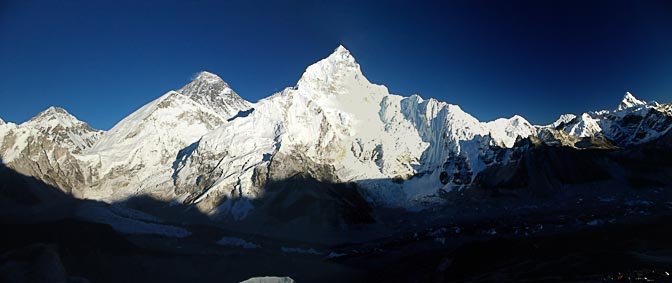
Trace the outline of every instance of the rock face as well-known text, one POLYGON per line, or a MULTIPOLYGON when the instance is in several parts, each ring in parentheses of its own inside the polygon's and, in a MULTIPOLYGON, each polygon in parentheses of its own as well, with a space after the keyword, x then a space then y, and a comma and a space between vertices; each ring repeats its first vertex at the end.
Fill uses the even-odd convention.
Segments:
POLYGON ((239 111, 250 108, 250 103, 240 97, 229 85, 216 75, 203 70, 192 82, 182 87, 178 92, 190 98, 200 104, 209 108, 221 116, 228 117, 234 116, 239 111))
POLYGON ((672 126, 672 105, 641 102, 628 93, 616 110, 563 115, 549 126, 535 126, 519 115, 482 123, 456 105, 414 95, 407 97, 391 94, 386 87, 369 82, 351 53, 341 45, 330 56, 309 66, 295 85, 254 103, 246 102, 218 76, 204 71, 179 91, 171 91, 140 108, 106 132, 93 130, 61 109, 51 108, 22 125, 0 124, 0 155, 7 166, 58 187, 76 196, 111 201, 146 195, 165 201, 173 201, 192 206, 214 217, 247 218, 265 214, 284 215, 285 221, 329 222, 336 226, 369 221, 370 204, 411 208, 440 202, 443 195, 452 191, 491 186, 519 187, 531 184, 552 186, 557 182, 583 180, 583 173, 592 171, 567 169, 565 160, 585 150, 609 150, 652 142, 667 134, 672 126), (299 220, 301 214, 309 211, 318 217, 299 220), (568 170, 573 177, 561 176, 556 170, 568 170), (533 171, 544 180, 529 177, 533 171), (544 164, 548 157, 555 161, 544 164))

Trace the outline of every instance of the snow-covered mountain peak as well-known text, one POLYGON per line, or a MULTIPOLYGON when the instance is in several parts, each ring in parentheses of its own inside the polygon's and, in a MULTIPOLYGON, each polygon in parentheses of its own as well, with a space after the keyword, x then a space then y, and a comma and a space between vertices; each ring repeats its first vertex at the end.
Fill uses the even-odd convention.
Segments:
POLYGON ((576 115, 569 113, 568 114, 564 114, 560 115, 558 119, 554 122, 551 124, 547 126, 549 126, 553 128, 557 128, 558 126, 565 125, 570 122, 576 118, 576 115))
MULTIPOLYGON (((24 165, 28 160, 35 161, 45 157, 52 162, 64 158, 68 158, 69 154, 78 153, 88 148, 100 137, 103 132, 92 128, 86 123, 79 120, 62 108, 52 106, 38 114, 29 120, 19 125, 9 123, 0 127, 0 144, 4 152, 0 153, 7 164, 16 161, 24 165)), ((31 172, 31 168, 23 167, 24 172, 31 172)))
POLYGON ((499 143, 503 143, 507 147, 512 147, 518 138, 525 138, 536 133, 536 128, 524 118, 518 115, 515 115, 510 118, 500 118, 483 124, 492 138, 499 143))
POLYGON ((354 57, 353 57, 348 49, 346 49, 343 45, 339 45, 329 57, 334 59, 335 60, 343 60, 353 62, 355 61, 354 57))
POLYGON ((519 115, 515 114, 510 118, 509 119, 513 125, 528 124, 530 123, 523 117, 519 115))
POLYGON ((340 45, 327 57, 309 66, 303 74, 297 84, 297 88, 312 92, 317 92, 331 94, 341 91, 344 86, 349 85, 366 85, 370 83, 362 74, 360 66, 350 52, 344 46, 340 45))
POLYGON ((229 117, 235 115, 238 111, 248 109, 251 104, 241 97, 223 80, 218 76, 212 73, 203 70, 195 79, 180 89, 178 92, 207 107, 224 117, 229 117))
POLYGON ((642 105, 646 105, 646 102, 639 100, 633 96, 630 92, 626 92, 626 93, 623 98, 617 109, 619 111, 632 107, 642 105))
POLYGON ((335 52, 349 52, 349 50, 347 50, 342 44, 338 44, 340 45, 335 49, 335 52))
POLYGON ((201 71, 196 77, 193 81, 199 81, 211 83, 215 84, 220 83, 226 84, 222 78, 215 74, 208 71, 201 71))
POLYGON ((42 116, 53 115, 67 115, 71 116, 66 110, 60 107, 54 106, 50 106, 50 107, 37 114, 34 118, 42 116))
POLYGON ((217 75, 206 71, 201 71, 192 81, 181 88, 178 92, 186 96, 192 97, 193 96, 203 96, 207 94, 220 95, 230 95, 234 94, 237 95, 223 79, 217 75))
POLYGON ((4 121, 1 117, 0 119, 0 125, 6 124, 5 123, 4 121))
POLYGON ((72 115, 64 109, 59 107, 52 106, 38 114, 25 123, 23 124, 34 126, 41 128, 52 128, 58 126, 66 127, 70 127, 82 124, 85 124, 72 115))

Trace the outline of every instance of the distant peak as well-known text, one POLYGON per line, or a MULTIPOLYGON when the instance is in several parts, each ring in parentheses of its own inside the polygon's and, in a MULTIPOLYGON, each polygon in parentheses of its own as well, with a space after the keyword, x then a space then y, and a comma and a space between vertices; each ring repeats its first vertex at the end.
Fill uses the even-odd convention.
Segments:
POLYGON ((68 120, 78 120, 74 116, 69 113, 64 109, 60 107, 52 106, 48 108, 37 114, 37 115, 30 119, 30 121, 37 121, 47 119, 55 118, 62 119, 64 118, 68 120))
POLYGON ((628 92, 627 91, 617 109, 619 111, 632 107, 640 105, 644 105, 647 103, 645 102, 637 99, 632 93, 628 92))
POLYGON ((528 120, 521 116, 517 114, 515 114, 509 119, 509 123, 514 126, 530 126, 531 128, 531 125, 528 120))
POLYGON ((186 85, 181 88, 178 92, 186 96, 203 95, 204 93, 215 94, 219 94, 223 92, 227 94, 233 92, 230 87, 222 78, 215 74, 207 71, 201 71, 193 80, 186 85))
POLYGON ((41 127, 52 126, 58 124, 67 127, 72 126, 76 124, 83 123, 74 116, 61 107, 52 106, 41 112, 29 120, 28 123, 40 126, 41 127))
POLYGON ((628 91, 624 94, 623 100, 632 100, 632 99, 636 100, 636 99, 632 93, 628 91))
POLYGON ((576 115, 569 113, 565 114, 560 115, 558 119, 550 125, 554 128, 556 128, 561 125, 569 123, 576 118, 576 115))
POLYGON ((201 71, 194 80, 178 90, 179 93, 202 105, 207 107, 219 114, 225 116, 236 114, 238 110, 249 108, 249 103, 243 99, 223 80, 216 74, 206 71, 201 71))
POLYGON ((196 77, 193 81, 198 81, 212 83, 222 83, 226 84, 222 78, 215 74, 207 71, 201 71, 196 77))
POLYGON ((517 114, 515 114, 509 119, 512 120, 525 120, 525 121, 527 120, 523 117, 517 114))
POLYGON ((60 107, 54 106, 50 106, 50 107, 44 110, 38 114, 35 118, 45 116, 49 116, 58 115, 60 114, 68 116, 73 116, 64 109, 60 107))

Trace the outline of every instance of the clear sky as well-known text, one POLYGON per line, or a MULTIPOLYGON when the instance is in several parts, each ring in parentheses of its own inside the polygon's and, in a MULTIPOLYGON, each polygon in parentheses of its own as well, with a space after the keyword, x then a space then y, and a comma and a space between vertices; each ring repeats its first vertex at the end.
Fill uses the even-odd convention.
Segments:
POLYGON ((615 108, 626 90, 632 91, 639 99, 672 102, 672 1, 440 1, 436 3, 415 1, 268 1, 252 0, 230 1, 62 1, 4 0, 0 3, 0 118, 21 123, 51 105, 61 106, 96 128, 108 129, 131 112, 169 90, 181 87, 202 69, 221 75, 244 99, 255 101, 296 83, 306 66, 330 54, 341 43, 352 52, 370 81, 387 86, 391 92, 407 96, 416 93, 458 105, 483 121, 520 114, 535 124, 549 123, 562 113, 615 108))

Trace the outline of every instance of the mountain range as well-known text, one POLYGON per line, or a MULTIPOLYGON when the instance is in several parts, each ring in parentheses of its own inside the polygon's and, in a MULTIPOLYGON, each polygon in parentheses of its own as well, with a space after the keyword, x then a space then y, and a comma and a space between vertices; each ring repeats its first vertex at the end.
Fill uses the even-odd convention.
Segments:
POLYGON ((672 181, 669 167, 640 169, 669 153, 672 122, 672 104, 640 101, 628 92, 614 109, 562 115, 550 125, 533 125, 519 115, 486 122, 480 121, 456 105, 417 95, 405 96, 391 94, 385 86, 369 82, 351 53, 340 45, 331 55, 307 67, 295 85, 256 102, 246 101, 218 76, 205 71, 179 90, 170 91, 143 106, 120 121, 108 131, 96 130, 61 108, 51 107, 20 125, 0 120, 0 155, 3 165, 26 176, 31 176, 78 199, 90 199, 113 203, 141 196, 198 211, 212 218, 239 221, 273 215, 291 221, 319 212, 339 224, 368 220, 355 212, 375 208, 398 208, 415 211, 449 204, 452 196, 478 193, 553 194, 573 186, 669 186, 672 181), (332 219, 331 213, 346 214, 332 219))

